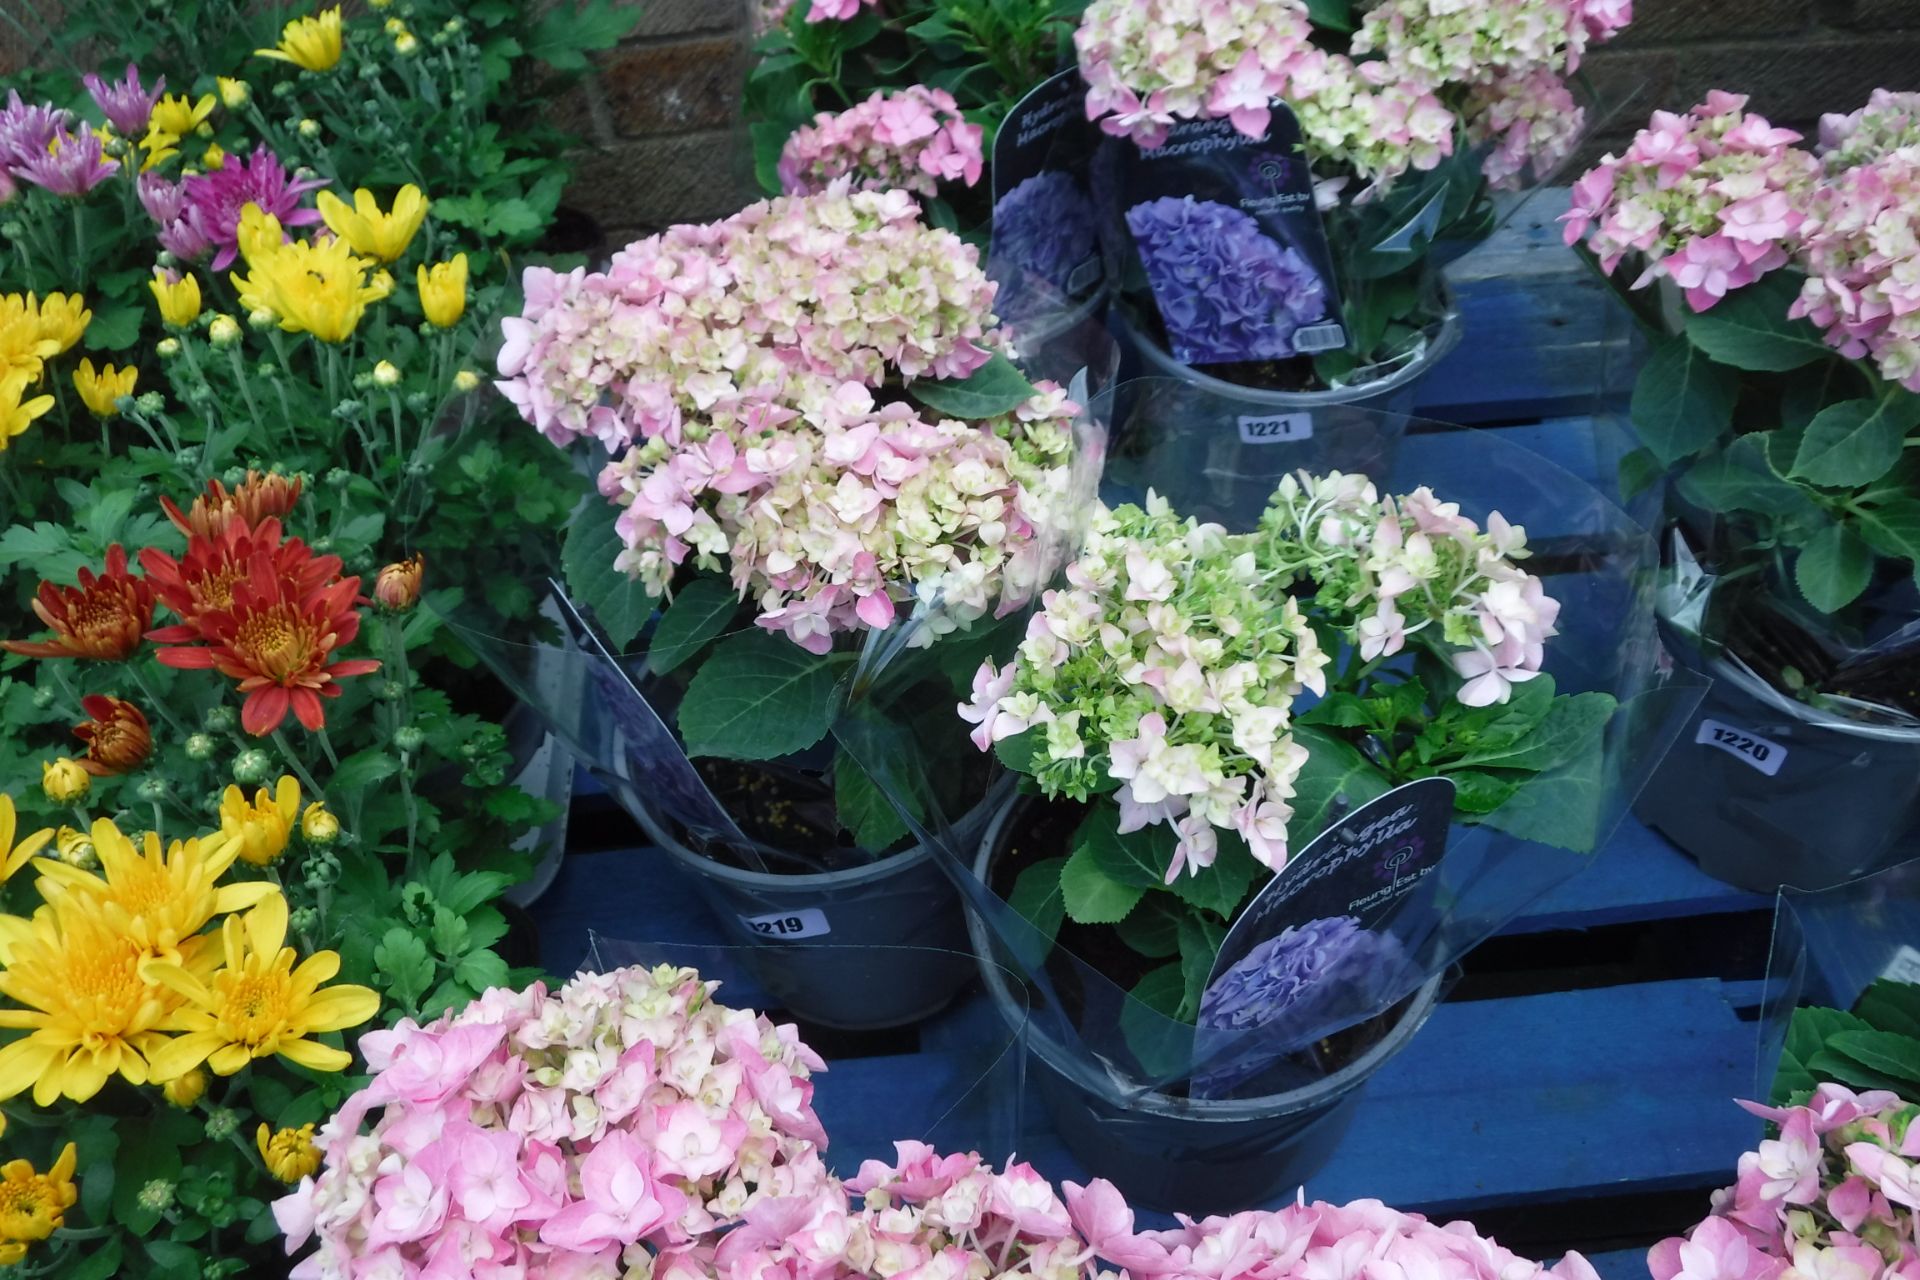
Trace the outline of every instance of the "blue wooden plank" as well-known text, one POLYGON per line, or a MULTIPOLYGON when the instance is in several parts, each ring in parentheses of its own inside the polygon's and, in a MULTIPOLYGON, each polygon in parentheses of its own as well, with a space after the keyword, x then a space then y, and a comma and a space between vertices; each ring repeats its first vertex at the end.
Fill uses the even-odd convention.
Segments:
POLYGON ((1630 815, 1587 868, 1542 897, 1502 931, 1511 934, 1770 909, 1772 898, 1738 889, 1709 877, 1665 839, 1630 815))
MULTIPOLYGON (((1648 1280, 1647 1249, 1626 1249, 1591 1255, 1587 1258, 1604 1280, 1648 1280)), ((1703 1205, 1702 1214, 1706 1211, 1703 1205)))

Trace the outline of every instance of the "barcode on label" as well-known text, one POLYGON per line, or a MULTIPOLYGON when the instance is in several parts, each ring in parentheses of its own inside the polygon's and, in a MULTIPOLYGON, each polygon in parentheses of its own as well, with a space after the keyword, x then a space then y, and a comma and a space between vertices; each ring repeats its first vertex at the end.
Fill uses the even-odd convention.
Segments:
POLYGON ((1787 749, 1779 744, 1744 730, 1706 718, 1699 725, 1694 742, 1715 747, 1730 754, 1769 777, 1776 776, 1787 758, 1787 749))
POLYGON ((1296 352, 1306 354, 1346 347, 1347 340, 1343 325, 1336 323, 1328 323, 1299 328, 1294 335, 1294 347, 1296 352))
POLYGON ((1244 444, 1266 444, 1307 440, 1313 436, 1313 419, 1309 411, 1270 415, 1243 415, 1238 418, 1239 435, 1244 444))
POLYGON ((1909 945, 1902 945, 1882 973, 1882 977, 1892 981, 1911 984, 1920 984, 1920 951, 1909 945))
POLYGON ((831 930, 824 912, 815 908, 739 917, 743 925, 760 937, 782 940, 802 939, 830 934, 831 930))

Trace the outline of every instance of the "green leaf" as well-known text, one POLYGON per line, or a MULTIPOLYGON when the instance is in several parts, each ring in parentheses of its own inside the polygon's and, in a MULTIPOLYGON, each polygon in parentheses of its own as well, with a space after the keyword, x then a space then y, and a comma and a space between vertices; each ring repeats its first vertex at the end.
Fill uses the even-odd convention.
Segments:
POLYGON ((509 985, 508 967, 503 959, 493 952, 488 950, 467 952, 454 967, 454 978, 477 993, 496 987, 509 985))
POLYGON ((1201 917, 1183 916, 1178 923, 1180 962, 1183 979, 1183 995, 1177 1016, 1183 1021, 1197 1021, 1201 999, 1227 930, 1224 924, 1210 922, 1201 917))
POLYGON ((1076 854, 1084 851, 1107 877, 1119 883, 1143 889, 1156 889, 1162 887, 1176 839, 1174 832, 1163 824, 1156 824, 1125 834, 1118 833, 1119 812, 1114 805, 1102 804, 1091 809, 1075 834, 1071 851, 1076 854))
POLYGON ((1114 928, 1126 945, 1146 957, 1158 959, 1176 955, 1179 951, 1179 922, 1183 915, 1162 896, 1147 899, 1114 928))
POLYGON ((1307 0, 1308 16, 1313 26, 1317 29, 1342 33, 1352 32, 1355 28, 1351 0, 1307 0))
POLYGON ((1056 938, 1065 918, 1064 896, 1061 881, 1067 859, 1056 857, 1043 860, 1024 869, 1017 878, 1008 899, 1009 905, 1050 941, 1056 938))
MULTIPOLYGON (((1844 1030, 1829 1036, 1825 1045, 1828 1051, 1842 1055, 1868 1069, 1909 1084, 1920 1083, 1920 1040, 1896 1033, 1876 1030, 1844 1030)), ((1907 1087, 1902 1093, 1911 1093, 1913 1089, 1907 1087)))
POLYGON ((102 306, 96 309, 86 331, 84 341, 89 350, 124 351, 138 340, 146 309, 137 304, 115 303, 102 306))
POLYGON ((850 753, 843 750, 836 754, 834 764, 835 803, 840 824, 861 848, 876 853, 883 852, 909 834, 909 828, 894 806, 875 784, 861 765, 850 753))
POLYGON ((1178 1024, 1177 1016, 1185 995, 1186 982, 1182 966, 1176 962, 1159 967, 1146 974, 1130 991, 1131 999, 1121 1008, 1120 1021, 1126 1044, 1149 1076, 1169 1075, 1179 1070, 1190 1058, 1193 1035, 1191 1027, 1178 1024))
POLYGON ((1619 487, 1623 499, 1631 499, 1648 490, 1665 475, 1666 469, 1651 451, 1643 447, 1632 450, 1621 458, 1619 465, 1619 487))
POLYGON ((943 416, 968 421, 981 421, 1013 411, 1037 394, 1033 386, 1005 354, 996 352, 967 378, 956 380, 917 380, 909 384, 909 393, 925 407, 943 416))
POLYGON ((615 567, 615 560, 626 548, 614 525, 618 514, 598 504, 588 504, 570 523, 562 553, 562 567, 567 587, 575 601, 592 612, 615 652, 626 649, 652 616, 655 601, 637 581, 615 567))
POLYGON ((1791 1018, 1781 1061, 1773 1086, 1773 1098, 1776 1103, 1784 1102, 1791 1093, 1812 1090, 1819 1082, 1811 1068, 1812 1060, 1821 1053, 1829 1036, 1845 1030, 1871 1030, 1869 1024, 1849 1013, 1833 1009, 1813 1007, 1795 1009, 1791 1018))
POLYGON ((1665 467, 1714 443, 1730 426, 1739 388, 1738 374, 1727 367, 1715 364, 1690 343, 1675 338, 1659 345, 1639 376, 1631 399, 1631 417, 1642 442, 1665 467))
POLYGON ((1354 728, 1370 726, 1373 721, 1365 701, 1356 694, 1343 690, 1333 690, 1307 711, 1296 716, 1295 723, 1354 728))
MULTIPOLYGON (((63 1280, 109 1280, 118 1274, 124 1251, 124 1241, 116 1235, 111 1235, 96 1246, 84 1252, 80 1261, 70 1269, 62 1272, 63 1280)), ((100 1176, 98 1171, 82 1176, 100 1176)))
POLYGON ((1518 780, 1503 778, 1490 773, 1471 770, 1456 771, 1449 769, 1442 774, 1456 785, 1455 809, 1460 813, 1483 814, 1493 812, 1512 797, 1520 785, 1518 780))
POLYGON ((681 665, 726 629, 740 607, 740 599, 732 585, 724 577, 703 575, 694 579, 679 591, 663 614, 652 635, 648 653, 648 664, 654 675, 664 675, 681 665))
POLYGON ((813 655, 783 636, 757 629, 724 640, 702 665, 687 688, 678 713, 678 728, 689 755, 748 760, 774 759, 812 746, 826 736, 838 711, 838 666, 829 655, 813 655))
POLYGON ((1582 854, 1592 852, 1598 839, 1604 758, 1602 735, 1595 733, 1586 739, 1586 749, 1566 764, 1527 780, 1505 804, 1481 820, 1487 825, 1523 839, 1582 854))
POLYGON ((1860 511, 1856 516, 1855 525, 1862 537, 1872 549, 1883 555, 1916 562, 1916 570, 1920 573, 1920 499, 1902 498, 1860 511))
POLYGON ((1817 509, 1811 498, 1798 486, 1780 477, 1767 460, 1767 433, 1752 433, 1741 436, 1726 448, 1707 455, 1689 469, 1679 480, 1679 491, 1688 500, 1709 511, 1720 513, 1744 510, 1775 517, 1805 516, 1817 509))
POLYGON ((1598 741, 1617 704, 1608 694, 1589 692, 1553 699, 1539 725, 1509 745, 1474 751, 1456 761, 1461 766, 1477 765, 1538 772, 1561 766, 1598 741))
POLYGON ((1880 478, 1900 460, 1905 434, 1920 423, 1920 397, 1898 391, 1879 400, 1856 399, 1831 405, 1819 412, 1808 425, 1790 474, 1818 485, 1841 487, 1864 485, 1880 478))
POLYGON ((1013 771, 1025 774, 1032 774, 1048 760, 1045 754, 1045 728, 1033 727, 994 743, 994 753, 1001 763, 1013 771))
POLYGON ((323 784, 329 795, 347 797, 354 796, 397 772, 400 766, 398 760, 376 747, 361 751, 343 760, 323 784))
POLYGON ((1337 799, 1344 797, 1351 808, 1389 791, 1391 785, 1385 775, 1348 743, 1312 726, 1299 726, 1294 731, 1295 742, 1308 750, 1308 758, 1295 781, 1294 815, 1289 824, 1289 846, 1297 852, 1328 826, 1337 799))
POLYGON ((1212 912, 1224 919, 1230 919, 1255 880, 1264 874, 1264 870, 1247 849, 1243 840, 1235 832, 1217 831, 1218 846, 1214 863, 1195 874, 1185 869, 1168 888, 1187 905, 1199 910, 1212 912))
POLYGON ((579 7, 563 4, 551 7, 528 34, 525 53, 557 70, 572 71, 587 68, 586 52, 611 48, 631 30, 640 18, 639 6, 616 4, 611 0, 590 0, 579 7))
POLYGON ((1850 603, 1864 591, 1871 577, 1872 553, 1867 543, 1849 525, 1836 523, 1816 535, 1799 553, 1794 570, 1795 581, 1803 597, 1815 608, 1830 614, 1850 603))
POLYGON ((1893 1032, 1920 1039, 1920 986, 1882 978, 1872 983, 1856 1003, 1855 1013, 1878 1030, 1893 1032))
POLYGON ((1749 371, 1784 372, 1829 357, 1833 352, 1808 320, 1788 318, 1788 310, 1799 290, 1788 273, 1780 273, 1729 294, 1708 311, 1687 316, 1685 337, 1718 363, 1749 371))
POLYGON ((374 960, 388 995, 401 1006, 410 1008, 416 1005, 432 984, 436 967, 423 940, 406 927, 394 926, 386 931, 382 941, 375 949, 374 960))
POLYGON ((1113 924, 1125 918, 1145 894, 1145 889, 1115 880, 1105 873, 1092 853, 1083 848, 1075 851, 1061 869, 1060 882, 1064 908, 1068 917, 1081 924, 1113 924))

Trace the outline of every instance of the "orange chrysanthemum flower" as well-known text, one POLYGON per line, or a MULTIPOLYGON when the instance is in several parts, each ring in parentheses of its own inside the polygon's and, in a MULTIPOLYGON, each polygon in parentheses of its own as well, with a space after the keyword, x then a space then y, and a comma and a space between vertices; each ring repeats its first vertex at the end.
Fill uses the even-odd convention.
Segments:
POLYGON ((337 580, 343 562, 336 556, 314 557, 305 543, 297 539, 282 541, 279 520, 270 516, 251 526, 244 517, 229 519, 218 533, 211 535, 191 534, 187 553, 180 561, 155 548, 144 549, 139 558, 160 603, 180 617, 181 624, 152 631, 148 638, 163 644, 186 644, 203 638, 196 621, 207 612, 232 606, 234 585, 248 576, 256 553, 271 557, 276 575, 294 582, 298 594, 337 580))
POLYGON ((149 723, 137 705, 116 697, 96 694, 85 697, 81 702, 90 719, 74 728, 74 735, 87 744, 86 756, 78 763, 92 776, 112 776, 129 772, 143 764, 151 753, 152 743, 149 723))
POLYGON ((335 661, 334 654, 355 639, 361 621, 357 608, 358 577, 306 586, 306 563, 278 564, 274 555, 256 549, 245 576, 233 584, 231 605, 202 611, 193 623, 206 646, 162 647, 157 656, 163 664, 184 669, 214 669, 239 682, 238 688, 248 695, 242 709, 242 727, 259 737, 280 727, 290 709, 309 731, 324 728, 323 698, 340 696, 339 679, 376 671, 380 663, 370 660, 335 661))
POLYGON ((34 611, 54 633, 53 640, 42 642, 0 641, 0 647, 25 656, 48 658, 85 658, 103 661, 123 661, 137 651, 151 623, 155 597, 153 587, 142 578, 129 574, 126 552, 117 542, 109 548, 104 576, 81 567, 78 587, 62 587, 42 581, 32 605, 34 611))
POLYGON ((235 519, 255 531, 265 519, 283 518, 291 512, 301 496, 303 481, 299 478, 249 470, 244 481, 230 492, 219 479, 209 481, 206 492, 196 498, 185 514, 168 498, 162 496, 161 503, 171 521, 190 537, 216 539, 235 519))

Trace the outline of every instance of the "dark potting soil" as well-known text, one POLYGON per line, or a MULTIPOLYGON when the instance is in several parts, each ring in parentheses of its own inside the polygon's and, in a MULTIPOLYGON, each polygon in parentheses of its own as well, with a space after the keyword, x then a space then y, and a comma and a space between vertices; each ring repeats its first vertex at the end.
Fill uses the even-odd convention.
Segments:
MULTIPOLYGON (((989 887, 1004 900, 1008 897, 1021 871, 1039 861, 1065 854, 1089 807, 1079 802, 1023 796, 1003 827, 1001 844, 988 865, 989 887)), ((1148 958, 1126 945, 1110 927, 1079 925, 1067 919, 1060 930, 1057 947, 1047 969, 1068 1017, 1076 1021, 1085 1008, 1086 994, 1078 967, 1059 956, 1062 950, 1126 991, 1150 971, 1167 963, 1167 958, 1148 958)), ((1411 995, 1381 1015, 1336 1032, 1286 1059, 1285 1065, 1325 1077, 1341 1069, 1378 1044, 1398 1022, 1414 999, 1411 995)), ((1241 1090, 1236 1096, 1258 1096, 1257 1079, 1253 1090, 1241 1090)), ((1184 1096, 1184 1088, 1169 1089, 1170 1096, 1184 1096)))
MULTIPOLYGON (((1777 690, 1791 693, 1795 686, 1786 673, 1796 673, 1799 688, 1895 708, 1920 717, 1920 643, 1861 659, 1850 660, 1786 616, 1770 608, 1717 608, 1715 620, 1725 649, 1740 658, 1777 690)), ((1822 707, 1826 711, 1844 714, 1844 708, 1822 707)))
MULTIPOLYGON (((1285 360, 1210 363, 1193 367, 1209 376, 1243 387, 1284 392, 1314 392, 1326 390, 1318 377, 1312 357, 1300 356, 1285 360)), ((1172 352, 1173 344, 1162 320, 1155 311, 1144 317, 1146 330, 1163 351, 1172 352)))

